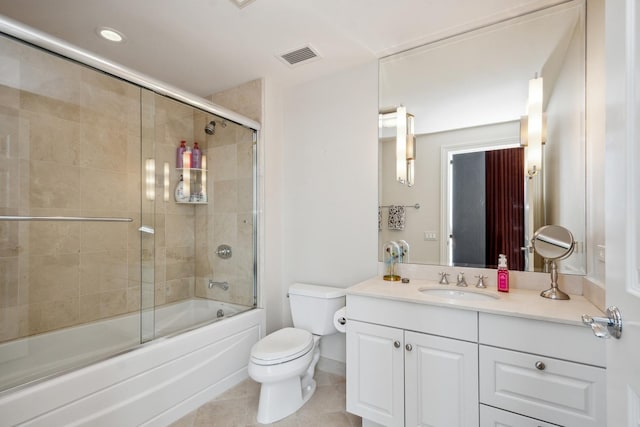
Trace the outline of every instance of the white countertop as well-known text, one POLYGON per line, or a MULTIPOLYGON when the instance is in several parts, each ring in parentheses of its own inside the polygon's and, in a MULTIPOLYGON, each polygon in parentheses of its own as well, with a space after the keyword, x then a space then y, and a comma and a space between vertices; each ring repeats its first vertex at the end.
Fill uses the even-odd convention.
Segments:
POLYGON ((416 279, 412 279, 409 284, 387 281, 378 276, 355 285, 346 289, 346 295, 363 296, 430 305, 519 317, 569 324, 582 325, 581 316, 587 314, 594 316, 603 316, 602 312, 585 297, 578 295, 570 295, 571 300, 553 300, 541 297, 539 291, 512 288, 508 293, 498 292, 495 287, 489 287, 485 289, 479 289, 472 285, 466 287, 458 287, 454 284, 440 285, 435 281, 416 279), (424 288, 429 288, 465 291, 492 295, 498 298, 494 300, 462 300, 427 294, 419 291, 424 288))

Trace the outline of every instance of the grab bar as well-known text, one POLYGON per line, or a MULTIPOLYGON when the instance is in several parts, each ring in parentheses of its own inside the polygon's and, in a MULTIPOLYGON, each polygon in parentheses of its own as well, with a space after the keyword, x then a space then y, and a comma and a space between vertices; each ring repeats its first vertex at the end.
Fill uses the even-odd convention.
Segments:
POLYGON ((132 218, 110 217, 76 217, 46 216, 0 216, 0 221, 66 221, 99 222, 131 222, 134 220, 132 218))

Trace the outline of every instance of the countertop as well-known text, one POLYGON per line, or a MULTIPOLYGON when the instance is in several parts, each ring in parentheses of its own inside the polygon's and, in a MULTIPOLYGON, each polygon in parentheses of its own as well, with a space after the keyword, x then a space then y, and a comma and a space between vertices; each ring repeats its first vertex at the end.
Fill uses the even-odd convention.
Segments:
POLYGON ((604 315, 599 309, 583 296, 577 295, 570 295, 570 300, 553 300, 541 297, 539 291, 512 288, 508 293, 500 292, 494 287, 479 289, 472 285, 466 287, 458 287, 454 284, 440 285, 436 281, 413 279, 407 284, 397 282, 385 281, 379 276, 354 285, 346 289, 347 295, 372 297, 413 303, 446 307, 452 308, 541 320, 576 325, 582 325, 581 314, 588 314, 592 316, 600 316, 604 315), (498 297, 494 300, 464 300, 448 298, 443 296, 429 295, 419 291, 424 288, 455 290, 487 294, 498 297))

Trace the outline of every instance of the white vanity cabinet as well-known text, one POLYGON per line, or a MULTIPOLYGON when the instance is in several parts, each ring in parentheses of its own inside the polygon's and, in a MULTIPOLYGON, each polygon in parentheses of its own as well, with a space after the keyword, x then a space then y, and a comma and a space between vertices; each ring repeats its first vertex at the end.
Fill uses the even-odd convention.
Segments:
POLYGON ((466 427, 478 425, 478 375, 477 312, 460 310, 427 305, 347 295, 347 410, 368 420, 387 426, 403 426, 466 427))
POLYGON ((590 329, 579 326, 483 313, 479 313, 479 363, 480 381, 481 427, 557 425, 568 427, 604 427, 606 422, 605 369, 605 351, 602 340, 595 339, 590 329))

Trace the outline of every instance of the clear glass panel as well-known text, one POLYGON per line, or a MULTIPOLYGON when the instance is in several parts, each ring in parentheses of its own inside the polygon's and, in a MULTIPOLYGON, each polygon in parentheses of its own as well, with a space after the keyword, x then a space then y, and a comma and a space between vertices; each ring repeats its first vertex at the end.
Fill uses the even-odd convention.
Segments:
POLYGON ((255 257, 254 240, 255 172, 253 130, 162 96, 155 96, 156 165, 169 163, 169 199, 163 197, 159 188, 156 199, 156 264, 155 268, 156 288, 156 336, 162 336, 244 310, 255 306, 254 263, 255 257), (190 156, 177 154, 183 140, 190 156), (194 156, 196 142, 201 153, 194 156))
POLYGON ((140 340, 139 322, 141 273, 139 224, 140 220, 140 88, 97 71, 5 37, 0 37, 0 181, 0 268, 0 390, 56 372, 106 357, 138 344, 140 340), (131 219, 131 223, 78 220, 87 217, 131 219), (72 217, 76 220, 27 221, 23 217, 72 217), (7 220, 9 216, 18 216, 21 220, 7 220))

